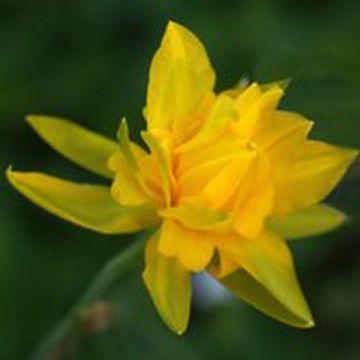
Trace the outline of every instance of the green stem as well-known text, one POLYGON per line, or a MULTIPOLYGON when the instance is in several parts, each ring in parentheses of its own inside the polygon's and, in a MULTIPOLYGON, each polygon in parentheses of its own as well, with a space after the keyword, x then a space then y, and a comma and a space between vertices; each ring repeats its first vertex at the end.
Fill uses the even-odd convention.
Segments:
POLYGON ((77 320, 84 309, 92 303, 103 296, 113 283, 119 280, 135 266, 144 249, 144 238, 137 241, 119 254, 106 263, 102 270, 97 274, 89 287, 77 303, 70 310, 65 317, 48 336, 32 357, 33 360, 44 360, 56 358, 61 359, 62 347, 66 347, 65 341, 68 335, 73 331, 77 320))

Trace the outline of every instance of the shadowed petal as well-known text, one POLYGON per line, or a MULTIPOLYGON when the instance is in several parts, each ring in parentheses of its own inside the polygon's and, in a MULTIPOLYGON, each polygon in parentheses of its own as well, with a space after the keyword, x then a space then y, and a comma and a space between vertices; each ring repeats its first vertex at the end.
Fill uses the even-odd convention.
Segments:
POLYGON ((183 334, 186 330, 189 320, 191 296, 191 280, 190 273, 184 269, 176 259, 163 256, 157 250, 157 240, 156 235, 148 241, 146 248, 145 265, 145 269, 143 274, 143 278, 155 306, 161 317, 170 329, 179 335, 183 334))
POLYGON ((297 327, 307 328, 314 325, 313 319, 297 279, 291 254, 284 240, 277 236, 269 232, 264 231, 258 238, 249 240, 239 239, 232 239, 231 244, 226 244, 229 256, 240 265, 246 274, 234 272, 234 275, 225 281, 225 285, 234 289, 235 293, 256 307, 260 310, 277 319, 297 327))
POLYGON ((303 209, 287 215, 269 218, 268 223, 269 227, 276 233, 288 240, 301 238, 318 235, 332 230, 343 224, 346 219, 346 215, 340 211, 325 204, 320 204, 309 208, 303 209))
POLYGON ((295 327, 304 328, 308 328, 313 326, 313 323, 301 317, 299 317, 286 307, 263 286, 244 270, 237 270, 230 275, 219 280, 221 284, 230 290, 233 294, 267 315, 287 324, 295 327))

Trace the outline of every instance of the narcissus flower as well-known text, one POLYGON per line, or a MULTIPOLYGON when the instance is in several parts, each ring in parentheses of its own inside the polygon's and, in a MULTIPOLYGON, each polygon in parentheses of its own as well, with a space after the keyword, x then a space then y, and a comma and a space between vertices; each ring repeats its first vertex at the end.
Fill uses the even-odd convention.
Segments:
POLYGON ((179 335, 185 331, 188 323, 191 297, 191 274, 206 271, 242 299, 272 317, 295 327, 306 328, 313 326, 313 320, 297 280, 293 262, 286 240, 318 234, 340 225, 346 216, 322 202, 341 179, 356 155, 356 151, 308 139, 313 122, 296 113, 276 109, 285 89, 280 82, 261 86, 255 83, 218 93, 214 91, 215 75, 203 45, 195 35, 181 25, 170 21, 151 65, 146 103, 144 111, 147 127, 142 134, 146 149, 130 140, 126 121, 122 119, 115 142, 62 119, 35 115, 27 118, 29 124, 51 146, 69 159, 97 174, 113 179, 111 187, 78 184, 40 173, 7 171, 8 179, 17 190, 36 204, 68 221, 95 231, 107 234, 131 233, 147 229, 155 229, 146 243, 144 281, 158 312, 169 327, 179 335))

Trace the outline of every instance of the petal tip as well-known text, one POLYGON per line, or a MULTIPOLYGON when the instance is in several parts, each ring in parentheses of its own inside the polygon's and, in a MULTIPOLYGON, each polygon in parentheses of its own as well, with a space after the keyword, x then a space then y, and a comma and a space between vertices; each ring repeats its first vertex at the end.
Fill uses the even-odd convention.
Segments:
POLYGON ((9 165, 6 169, 5 171, 5 175, 7 179, 11 184, 14 179, 16 172, 13 171, 13 165, 9 165))
POLYGON ((167 24, 167 30, 176 30, 181 29, 184 27, 178 23, 177 22, 173 20, 169 20, 167 24))
POLYGON ((181 328, 183 329, 179 329, 175 330, 176 335, 180 336, 184 335, 185 331, 186 333, 186 328, 181 328))
POLYGON ((35 128, 39 121, 44 120, 45 115, 35 114, 30 114, 25 117, 25 121, 32 127, 35 128))
POLYGON ((298 327, 301 329, 305 329, 303 330, 310 329, 316 326, 316 324, 313 318, 311 317, 310 319, 306 321, 305 319, 305 323, 298 327))

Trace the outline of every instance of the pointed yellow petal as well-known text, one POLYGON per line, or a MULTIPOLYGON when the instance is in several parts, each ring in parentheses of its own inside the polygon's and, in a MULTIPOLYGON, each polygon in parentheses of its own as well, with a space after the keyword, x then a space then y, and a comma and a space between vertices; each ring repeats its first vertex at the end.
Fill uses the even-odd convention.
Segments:
POLYGON ((289 167, 287 176, 283 176, 276 185, 275 210, 278 213, 289 213, 299 209, 309 207, 323 200, 334 188, 344 175, 347 169, 354 160, 358 153, 356 151, 334 146, 318 141, 307 141, 303 146, 298 149, 297 156, 294 160, 293 165, 289 167))
POLYGON ((9 169, 7 172, 7 177, 9 181, 19 192, 37 205, 50 212, 64 219, 73 223, 98 232, 107 234, 128 233, 135 232, 154 225, 158 221, 154 210, 150 207, 121 207, 113 200, 107 187, 96 185, 83 185, 63 180, 43 174, 30 172, 25 173, 19 172, 14 172, 9 169))
POLYGON ((268 226, 276 233, 288 240, 301 238, 318 235, 332 230, 343 224, 346 219, 346 215, 340 211, 325 204, 320 204, 312 207, 299 210, 293 213, 281 216, 268 218, 268 226))
POLYGON ((146 153, 142 148, 135 143, 130 141, 129 130, 126 119, 124 117, 120 123, 119 130, 118 128, 117 136, 120 146, 121 151, 125 158, 129 164, 133 169, 138 170, 139 168, 139 163, 146 153))
POLYGON ((268 83, 261 84, 260 86, 263 92, 270 89, 274 87, 279 87, 283 90, 286 91, 289 86, 291 82, 291 79, 289 78, 281 80, 280 80, 268 83))
POLYGON ((190 273, 181 266, 176 259, 169 258, 162 255, 157 251, 157 240, 154 236, 148 242, 146 249, 145 264, 146 262, 143 278, 155 306, 161 317, 168 327, 178 335, 183 334, 186 330, 189 320, 191 297, 191 278, 190 273))
POLYGON ((142 132, 142 136, 152 153, 154 157, 155 156, 158 167, 161 180, 163 193, 165 200, 167 206, 170 206, 172 195, 172 190, 174 181, 172 173, 172 158, 171 154, 172 146, 172 141, 167 132, 158 131, 154 131, 150 132, 146 131, 142 132))
POLYGON ((298 328, 309 328, 315 325, 313 322, 298 316, 291 311, 280 302, 271 293, 244 270, 238 270, 221 279, 219 279, 220 283, 230 290, 238 297, 251 305, 260 311, 277 320, 298 328))
POLYGON ((214 250, 214 246, 211 240, 211 235, 207 233, 202 232, 189 229, 183 226, 177 222, 169 219, 163 221, 160 233, 159 240, 159 252, 165 256, 177 258, 180 263, 188 270, 194 272, 202 271, 209 263, 212 257, 214 250))
POLYGON ((125 119, 122 119, 118 130, 117 135, 121 151, 114 153, 109 160, 109 168, 115 172, 115 178, 111 187, 111 194, 121 205, 128 206, 135 206, 143 204, 149 201, 142 179, 140 167, 147 154, 140 146, 130 141, 128 126, 125 119))
POLYGON ((112 153, 119 149, 116 143, 94 132, 88 130, 67 120, 48 116, 38 115, 32 115, 27 117, 27 121, 40 137, 48 143, 52 147, 68 159, 85 168, 106 177, 112 178, 113 174, 108 168, 108 159, 112 153))
MULTIPOLYGON (((263 232, 258 238, 249 240, 239 239, 231 244, 231 248, 227 249, 229 254, 257 283, 256 289, 251 289, 253 290, 237 288, 238 294, 244 296, 245 301, 248 301, 270 315, 275 317, 280 320, 299 327, 309 327, 313 326, 313 321, 312 316, 300 288, 295 271, 291 254, 284 240, 277 236, 269 232, 263 232), (281 304, 281 307, 277 306, 273 309, 275 302, 281 304), (267 305, 270 296, 274 300, 267 305), (259 289, 258 286, 264 288, 264 290, 259 289), (279 313, 280 308, 284 314, 279 313)), ((240 281, 249 281, 243 279, 240 281)))
POLYGON ((313 125, 313 122, 305 118, 299 114, 286 111, 277 110, 269 117, 258 122, 254 136, 254 140, 259 147, 267 152, 269 157, 270 156, 275 159, 280 156, 290 152, 293 152, 299 148, 304 142, 313 125))
POLYGON ((150 70, 147 98, 147 107, 145 111, 149 129, 160 128, 170 130, 175 123, 183 120, 198 108, 205 97, 212 91, 215 80, 215 76, 207 55, 206 51, 197 37, 187 29, 180 25, 170 21, 167 27, 160 46, 153 59, 150 70))

